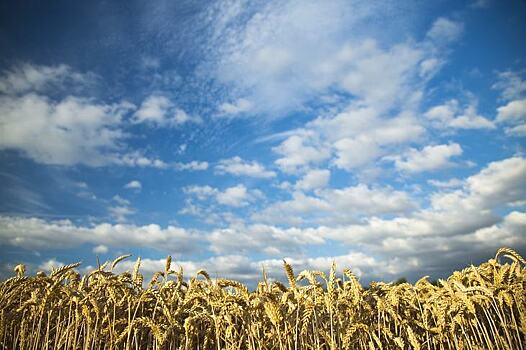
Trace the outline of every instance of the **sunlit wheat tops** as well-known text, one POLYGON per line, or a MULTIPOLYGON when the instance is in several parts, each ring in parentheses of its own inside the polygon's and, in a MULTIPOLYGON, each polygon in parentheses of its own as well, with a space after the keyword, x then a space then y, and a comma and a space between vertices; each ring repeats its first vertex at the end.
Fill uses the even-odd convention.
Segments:
POLYGON ((524 349, 526 341, 526 261, 513 249, 501 248, 494 258, 481 265, 454 272, 449 278, 431 284, 425 276, 413 285, 406 283, 396 285, 377 282, 364 289, 349 268, 340 274, 333 263, 328 276, 322 271, 304 271, 295 276, 292 266, 284 262, 288 287, 276 281, 271 283, 265 278, 252 293, 240 282, 224 279, 211 279, 207 271, 199 270, 195 276, 184 280, 182 270, 173 271, 171 257, 167 257, 165 269, 156 273, 144 289, 139 258, 132 272, 113 273, 116 264, 130 256, 122 256, 83 276, 74 271, 80 264, 67 265, 54 270, 48 275, 42 272, 30 277, 25 275, 25 265, 18 265, 14 268, 16 275, 0 284, 0 349, 300 349, 524 349))

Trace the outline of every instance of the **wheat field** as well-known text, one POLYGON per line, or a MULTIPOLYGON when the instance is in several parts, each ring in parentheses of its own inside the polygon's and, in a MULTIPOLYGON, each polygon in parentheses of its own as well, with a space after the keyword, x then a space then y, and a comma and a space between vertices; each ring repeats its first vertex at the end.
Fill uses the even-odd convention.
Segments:
POLYGON ((74 270, 79 264, 66 265, 47 275, 42 272, 30 277, 25 275, 25 265, 15 267, 16 276, 0 283, 0 349, 277 349, 524 349, 526 340, 526 261, 510 248, 500 248, 494 258, 485 263, 454 272, 447 280, 439 280, 436 285, 423 278, 413 284, 372 283, 365 289, 349 269, 338 274, 334 263, 328 275, 320 271, 304 271, 295 275, 291 266, 284 261, 288 287, 277 281, 269 282, 265 275, 254 291, 249 291, 245 285, 233 280, 212 279, 204 269, 188 279, 184 278, 182 270, 171 270, 171 257, 167 258, 165 269, 156 273, 148 283, 143 281, 138 260, 133 271, 117 274, 112 271, 118 263, 129 256, 122 256, 83 276, 74 270))

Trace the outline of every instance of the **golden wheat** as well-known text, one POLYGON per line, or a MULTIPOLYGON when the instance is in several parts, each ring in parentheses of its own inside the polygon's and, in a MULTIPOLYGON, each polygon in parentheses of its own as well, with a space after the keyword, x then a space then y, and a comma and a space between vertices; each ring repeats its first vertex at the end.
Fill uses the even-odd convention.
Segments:
POLYGON ((291 265, 283 262, 289 288, 277 281, 269 283, 264 271, 264 279, 252 293, 240 282, 224 279, 213 280, 205 270, 199 270, 195 276, 185 280, 182 271, 171 271, 171 257, 167 258, 164 270, 155 273, 145 289, 138 259, 132 272, 112 273, 115 266, 130 255, 120 256, 111 263, 100 265, 98 269, 82 277, 74 270, 79 264, 68 265, 53 270, 49 276, 41 272, 29 278, 24 265, 15 266, 16 276, 0 283, 0 349, 295 349, 519 349, 523 350, 526 342, 526 262, 518 253, 509 248, 500 248, 493 259, 477 267, 473 266, 456 272, 436 285, 423 278, 414 284, 404 283, 396 285, 377 282, 364 289, 349 268, 343 271, 343 279, 337 278, 336 266, 332 264, 328 277, 321 271, 303 271, 296 276, 291 265))

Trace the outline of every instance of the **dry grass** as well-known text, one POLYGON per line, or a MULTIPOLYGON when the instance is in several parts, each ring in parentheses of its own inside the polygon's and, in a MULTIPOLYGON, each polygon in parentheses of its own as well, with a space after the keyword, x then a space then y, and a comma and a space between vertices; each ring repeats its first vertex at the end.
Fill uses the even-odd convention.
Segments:
POLYGON ((212 280, 205 271, 199 271, 197 276, 184 280, 182 271, 173 271, 168 257, 165 270, 156 273, 145 289, 139 270, 140 259, 132 272, 115 274, 111 271, 123 256, 82 277, 74 270, 78 265, 68 265, 54 271, 48 276, 42 273, 32 277, 25 276, 25 267, 20 265, 15 268, 17 276, 0 283, 0 349, 496 349, 523 349, 526 338, 526 272, 524 259, 510 249, 502 248, 496 257, 477 267, 473 266, 457 272, 436 286, 424 278, 413 285, 405 283, 398 285, 375 283, 365 290, 348 269, 338 278, 334 264, 328 276, 318 271, 304 271, 297 276, 286 262, 285 270, 289 283, 289 288, 277 282, 270 283, 265 279, 252 293, 240 282, 224 279, 212 280), (499 263, 506 257, 507 264, 499 263))

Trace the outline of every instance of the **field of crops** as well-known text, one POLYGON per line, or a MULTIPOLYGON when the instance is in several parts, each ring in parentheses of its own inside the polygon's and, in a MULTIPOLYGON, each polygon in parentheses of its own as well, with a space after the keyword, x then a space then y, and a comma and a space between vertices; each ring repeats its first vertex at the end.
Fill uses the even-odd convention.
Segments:
POLYGON ((116 274, 111 271, 125 257, 121 257, 84 276, 74 271, 78 264, 61 267, 48 275, 41 272, 34 276, 25 276, 25 267, 19 264, 15 269, 17 276, 0 283, 0 349, 9 349, 523 349, 526 342, 526 261, 511 249, 501 248, 495 258, 477 267, 469 267, 433 284, 424 278, 413 284, 397 284, 373 283, 364 289, 349 269, 339 274, 334 264, 328 275, 319 271, 304 271, 295 275, 290 265, 283 263, 289 286, 274 281, 270 283, 265 276, 253 292, 237 281, 222 279, 212 280, 205 271, 199 271, 196 276, 185 279, 182 271, 173 271, 168 256, 165 269, 155 274, 149 283, 143 281, 139 259, 133 271, 116 274))

